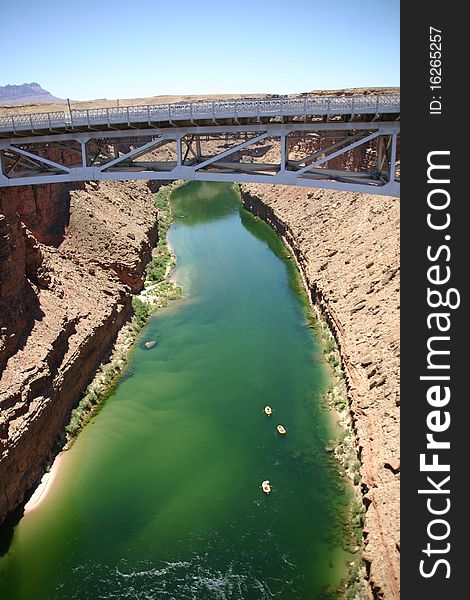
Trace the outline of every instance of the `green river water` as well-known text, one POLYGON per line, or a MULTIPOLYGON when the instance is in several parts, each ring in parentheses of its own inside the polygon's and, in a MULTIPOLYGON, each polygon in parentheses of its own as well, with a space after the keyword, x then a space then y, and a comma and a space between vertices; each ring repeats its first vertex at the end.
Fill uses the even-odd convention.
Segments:
POLYGON ((348 493, 325 449, 333 434, 330 417, 319 401, 327 382, 320 346, 307 326, 308 308, 295 265, 272 230, 241 208, 236 188, 225 184, 191 183, 173 193, 174 222, 168 236, 178 260, 173 276, 183 288, 184 298, 156 314, 144 329, 131 356, 129 368, 121 383, 64 457, 60 470, 43 504, 20 519, 8 550, 0 559, 0 600, 137 599, 253 600, 275 598, 283 600, 326 599, 325 587, 337 587, 352 556, 341 550, 348 493), (259 483, 268 478, 274 491, 264 496, 259 483), (288 429, 284 437, 275 432, 280 422, 288 429), (143 343, 156 338, 158 344, 149 351, 143 343), (274 410, 271 418, 262 413, 268 403, 274 410))

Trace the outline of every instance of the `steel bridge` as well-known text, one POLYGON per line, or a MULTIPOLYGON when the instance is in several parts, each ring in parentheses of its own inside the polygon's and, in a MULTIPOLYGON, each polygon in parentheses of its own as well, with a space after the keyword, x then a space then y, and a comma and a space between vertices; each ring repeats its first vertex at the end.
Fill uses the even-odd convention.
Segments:
POLYGON ((221 101, 205 101, 180 104, 137 106, 39 113, 0 117, 0 187, 91 180, 200 180, 281 184, 399 196, 399 164, 400 96, 390 95, 309 96, 221 101))

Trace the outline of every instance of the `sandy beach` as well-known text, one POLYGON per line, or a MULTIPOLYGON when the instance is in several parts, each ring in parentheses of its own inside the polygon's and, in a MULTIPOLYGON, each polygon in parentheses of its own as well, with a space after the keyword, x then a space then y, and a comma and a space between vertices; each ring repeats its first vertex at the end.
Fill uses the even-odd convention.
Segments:
POLYGON ((24 508, 24 514, 32 511, 40 506, 47 496, 48 492, 49 492, 58 473, 61 461, 62 461, 64 452, 60 452, 55 459, 50 470, 43 475, 40 483, 27 503, 24 508))

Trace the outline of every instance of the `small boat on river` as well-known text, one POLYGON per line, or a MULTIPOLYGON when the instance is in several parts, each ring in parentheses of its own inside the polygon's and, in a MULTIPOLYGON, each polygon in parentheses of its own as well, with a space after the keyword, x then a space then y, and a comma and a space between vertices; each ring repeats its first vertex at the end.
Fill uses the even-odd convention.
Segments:
POLYGON ((266 406, 264 409, 264 413, 269 416, 273 415, 272 414, 272 410, 270 406, 266 406))
POLYGON ((278 433, 281 435, 285 435, 287 433, 286 430, 283 425, 278 425, 277 428, 278 433))

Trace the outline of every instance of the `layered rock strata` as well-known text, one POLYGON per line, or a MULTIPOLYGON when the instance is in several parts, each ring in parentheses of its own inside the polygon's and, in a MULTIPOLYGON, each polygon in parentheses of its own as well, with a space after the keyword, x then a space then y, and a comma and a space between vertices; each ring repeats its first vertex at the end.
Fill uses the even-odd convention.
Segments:
POLYGON ((365 548, 363 557, 366 563, 371 592, 374 598, 399 599, 399 482, 400 478, 399 435, 399 199, 346 192, 336 192, 288 187, 243 184, 242 199, 246 208, 266 221, 286 240, 296 254, 313 302, 329 325, 338 345, 347 382, 350 409, 357 438, 357 453, 361 463, 363 502, 366 510, 364 536, 365 548))
POLYGON ((21 503, 30 489, 41 476, 45 465, 54 452, 71 411, 102 360, 111 349, 119 330, 132 314, 131 293, 142 288, 144 268, 156 239, 156 211, 151 193, 144 183, 89 183, 71 192, 63 186, 38 186, 34 188, 12 188, 0 191, 0 515, 0 522, 21 503))

